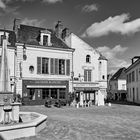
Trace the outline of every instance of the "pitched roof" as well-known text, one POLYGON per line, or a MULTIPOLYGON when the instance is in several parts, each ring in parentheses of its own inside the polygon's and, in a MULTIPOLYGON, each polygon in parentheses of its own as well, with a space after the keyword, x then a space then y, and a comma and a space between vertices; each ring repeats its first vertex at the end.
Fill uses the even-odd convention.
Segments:
POLYGON ((126 73, 125 72, 126 68, 124 67, 122 68, 121 68, 112 76, 110 80, 115 80, 122 79, 126 79, 126 73))
POLYGON ((100 53, 100 56, 98 60, 107 60, 107 58, 100 53))
POLYGON ((71 49, 71 48, 67 46, 64 42, 64 41, 57 37, 56 36, 55 32, 51 29, 48 29, 37 27, 25 25, 20 25, 20 27, 18 31, 18 42, 23 43, 25 43, 31 45, 41 45, 39 44, 40 40, 40 32, 44 30, 48 30, 51 34, 51 40, 52 46, 50 47, 58 48, 71 49))
POLYGON ((132 63, 126 70, 126 72, 127 72, 139 64, 140 64, 140 57, 136 56, 137 57, 134 57, 131 59, 136 58, 138 59, 132 63))

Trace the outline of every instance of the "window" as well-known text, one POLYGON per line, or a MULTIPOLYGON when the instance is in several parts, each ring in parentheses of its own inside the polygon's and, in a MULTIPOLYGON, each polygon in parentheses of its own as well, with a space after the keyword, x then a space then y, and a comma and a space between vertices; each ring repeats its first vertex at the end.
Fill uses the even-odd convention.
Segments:
POLYGON ((59 73, 60 75, 64 75, 65 73, 65 60, 61 59, 59 59, 59 73))
POLYGON ((48 45, 48 36, 47 35, 43 35, 43 44, 44 46, 48 45))
POLYGON ((40 57, 37 57, 37 74, 49 74, 49 73, 53 75, 70 75, 70 61, 68 58, 67 60, 63 59, 52 58, 48 58, 42 57, 44 58, 40 57))
POLYGON ((127 75, 127 83, 129 83, 129 75, 127 75))
POLYGON ((49 89, 42 89, 42 99, 49 98, 49 89))
POLYGON ((129 73, 129 81, 131 84, 131 73, 129 73))
POLYGON ((139 100, 139 98, 138 87, 137 88, 137 100, 139 100))
POLYGON ((40 74, 49 74, 49 58, 45 58, 37 57, 37 73, 40 74))
POLYGON ((138 81, 138 69, 136 69, 136 81, 138 81))
POLYGON ((65 89, 59 89, 60 93, 59 94, 59 98, 61 99, 65 99, 65 89))
POLYGON ((135 80, 135 72, 133 70, 132 75, 132 82, 136 81, 135 80))
POLYGON ((87 55, 86 58, 86 63, 91 63, 91 59, 90 55, 87 55))
POLYGON ((66 61, 66 75, 70 75, 70 60, 68 58, 66 61))
POLYGON ((35 89, 29 89, 29 99, 31 100, 35 100, 35 89))
POLYGON ((125 90, 126 89, 126 85, 124 84, 122 84, 122 90, 125 90))
POLYGON ((103 74, 102 79, 105 79, 105 76, 103 74))
POLYGON ((48 74, 49 72, 49 59, 47 58, 42 58, 42 74, 48 74))
POLYGON ((91 70, 84 70, 84 81, 88 81, 87 82, 91 81, 91 70))

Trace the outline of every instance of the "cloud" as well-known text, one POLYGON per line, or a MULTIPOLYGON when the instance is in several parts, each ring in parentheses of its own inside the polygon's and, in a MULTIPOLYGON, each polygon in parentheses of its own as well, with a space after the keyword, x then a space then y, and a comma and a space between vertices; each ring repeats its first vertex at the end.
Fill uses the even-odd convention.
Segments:
POLYGON ((96 4, 93 4, 89 5, 85 5, 82 9, 83 12, 89 12, 87 13, 94 11, 98 11, 98 6, 96 4))
POLYGON ((58 2, 62 2, 64 0, 42 0, 42 2, 47 3, 53 4, 58 2))
POLYGON ((122 47, 121 45, 117 45, 113 48, 112 49, 106 46, 100 47, 97 48, 97 50, 103 54, 108 60, 108 65, 109 69, 115 68, 115 69, 123 67, 128 67, 130 64, 126 61, 123 59, 121 59, 121 55, 122 55, 129 49, 126 47, 122 47))
POLYGON ((5 3, 1 0, 0 1, 0 8, 5 9, 6 7, 5 3))
POLYGON ((21 22, 21 24, 30 25, 31 26, 42 27, 44 22, 46 21, 44 20, 32 19, 24 18, 21 22))
POLYGON ((103 21, 94 23, 89 27, 86 30, 81 36, 84 37, 98 37, 107 35, 112 32, 113 33, 119 33, 123 35, 126 35, 133 34, 140 31, 140 18, 136 19, 132 21, 127 22, 130 18, 129 14, 121 14, 123 15, 119 15, 114 17, 110 17, 103 21))

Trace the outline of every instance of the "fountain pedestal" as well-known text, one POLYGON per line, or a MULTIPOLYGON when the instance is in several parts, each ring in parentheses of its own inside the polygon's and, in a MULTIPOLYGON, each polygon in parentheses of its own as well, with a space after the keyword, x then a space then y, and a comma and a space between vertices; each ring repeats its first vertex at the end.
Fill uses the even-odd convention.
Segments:
MULTIPOLYGON (((12 120, 11 121, 15 122, 19 122, 19 109, 20 103, 12 103, 10 104, 11 108, 12 108, 10 113, 11 113, 12 120)), ((4 112, 5 114, 4 108, 4 104, 0 104, 0 123, 3 123, 4 121, 4 112)))
POLYGON ((19 107, 21 103, 14 102, 13 104, 13 93, 9 92, 5 92, 1 93, 0 91, 0 123, 5 123, 8 121, 5 122, 5 121, 6 112, 9 118, 10 116, 9 120, 10 118, 11 122, 19 122, 19 107), (10 108, 12 109, 10 109, 8 110, 8 108, 10 108), (5 107, 9 107, 7 108, 5 107))

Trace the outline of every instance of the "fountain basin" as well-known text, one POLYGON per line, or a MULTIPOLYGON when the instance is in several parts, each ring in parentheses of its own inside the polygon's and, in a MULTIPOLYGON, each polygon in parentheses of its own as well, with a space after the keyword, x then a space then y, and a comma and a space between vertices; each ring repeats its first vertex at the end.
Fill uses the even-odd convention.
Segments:
POLYGON ((5 125, 1 125, 0 128, 0 134, 4 139, 9 140, 17 138, 25 137, 34 136, 39 132, 46 127, 47 116, 34 112, 19 112, 21 118, 23 122, 14 124, 5 125))

